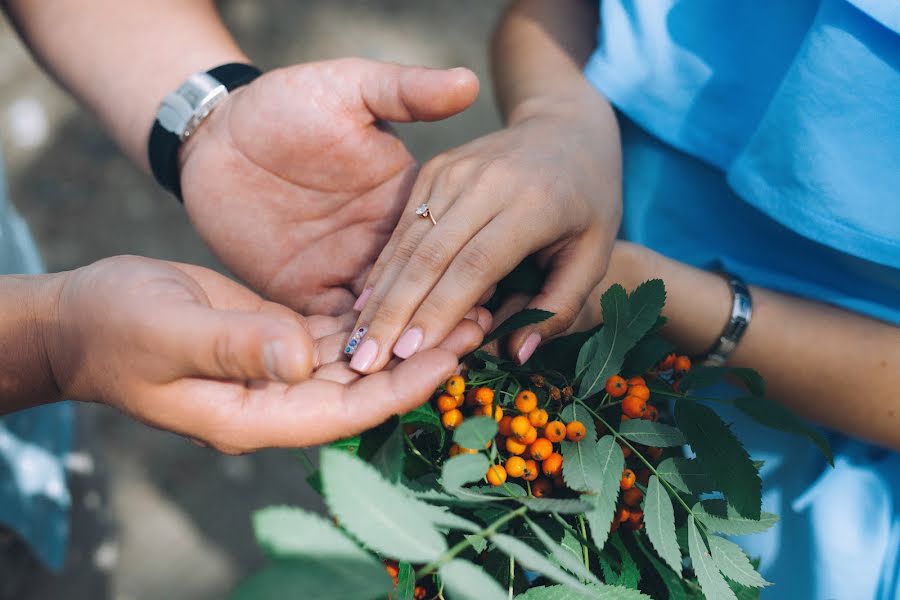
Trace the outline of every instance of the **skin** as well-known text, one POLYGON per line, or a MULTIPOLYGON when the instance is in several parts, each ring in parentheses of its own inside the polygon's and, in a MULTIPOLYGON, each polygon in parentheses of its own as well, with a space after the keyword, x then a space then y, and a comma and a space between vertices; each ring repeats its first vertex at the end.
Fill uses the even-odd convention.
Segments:
POLYGON ((359 326, 368 326, 368 334, 350 365, 364 374, 377 371, 395 355, 403 358, 436 345, 459 318, 526 257, 533 254, 546 272, 545 287, 528 304, 556 313, 549 321, 518 331, 510 340, 511 355, 524 362, 539 343, 567 329, 603 273, 621 218, 621 162, 617 123, 608 102, 586 82, 580 71, 593 44, 561 42, 585 22, 596 21, 596 8, 585 2, 567 1, 558 3, 519 3, 507 11, 494 41, 495 78, 507 127, 435 158, 422 168, 398 225, 368 277, 359 326), (416 206, 426 201, 438 224, 415 215, 416 206))

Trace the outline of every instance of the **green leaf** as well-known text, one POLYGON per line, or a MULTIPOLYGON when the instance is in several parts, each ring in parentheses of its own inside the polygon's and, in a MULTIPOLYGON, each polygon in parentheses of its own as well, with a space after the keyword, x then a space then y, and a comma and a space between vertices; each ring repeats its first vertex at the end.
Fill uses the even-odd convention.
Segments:
POLYGON ((653 600, 637 590, 617 586, 603 585, 594 585, 588 586, 588 592, 574 590, 565 586, 559 585, 555 586, 532 588, 524 593, 516 596, 514 600, 653 600))
POLYGON ((755 397, 765 397, 765 381, 761 375, 753 369, 744 367, 732 367, 729 375, 741 381, 750 393, 755 397))
POLYGON ((667 340, 656 335, 643 338, 626 354, 624 364, 622 371, 630 375, 640 375, 645 373, 664 359, 666 355, 675 351, 675 346, 667 340))
POLYGON ((382 564, 367 555, 366 561, 358 561, 341 556, 323 556, 279 561, 265 568, 240 584, 230 596, 230 600, 281 600, 292 597, 307 600, 371 600, 383 598, 392 591, 393 585, 382 564))
POLYGON ((386 479, 392 483, 397 483, 400 481, 406 456, 404 442, 404 433, 401 425, 395 420, 396 424, 390 434, 384 442, 372 455, 368 462, 386 479))
POLYGON ((771 585, 756 570, 740 546, 719 536, 709 535, 708 540, 714 562, 725 577, 742 585, 756 588, 771 585))
POLYGON ((466 419, 454 432, 453 437, 453 441, 464 448, 475 450, 483 450, 491 440, 496 436, 498 429, 497 422, 493 418, 485 416, 477 416, 466 419))
POLYGON ((666 291, 662 279, 654 279, 643 282, 628 297, 629 309, 629 318, 627 324, 627 330, 632 340, 636 341, 642 338, 655 324, 662 311, 666 298, 666 291))
POLYGON ((590 354, 583 362, 579 356, 579 363, 584 363, 585 371, 579 387, 579 396, 584 399, 602 390, 608 378, 620 371, 626 353, 636 341, 628 332, 629 311, 627 294, 622 286, 615 284, 601 296, 601 303, 604 325, 587 343, 590 354))
POLYGON ((675 406, 675 419, 697 457, 700 464, 721 490, 730 504, 742 515, 751 519, 760 518, 761 502, 761 479, 748 454, 731 430, 714 411, 709 408, 691 401, 679 400, 675 406))
POLYGON ((496 534, 490 538, 495 547, 515 558, 518 563, 527 569, 541 574, 548 578, 561 584, 570 586, 576 589, 586 590, 583 584, 543 555, 524 542, 514 537, 503 534, 496 534))
POLYGON ((445 461, 442 468, 441 483, 445 490, 449 493, 457 495, 463 485, 484 479, 491 462, 484 454, 478 454, 460 454, 445 461))
POLYGON ((682 583, 682 577, 667 566, 656 557, 646 546, 643 541, 642 536, 635 536, 636 544, 657 572, 661 581, 666 589, 668 600, 688 600, 688 595, 682 583))
POLYGON ((446 508, 433 505, 422 502, 420 506, 423 516, 426 516, 433 525, 441 529, 453 529, 471 532, 478 532, 482 528, 475 523, 457 515, 451 512, 446 508))
POLYGON ((644 520, 648 536, 654 548, 660 556, 676 573, 681 574, 681 554, 676 536, 674 511, 671 499, 656 475, 652 475, 648 483, 646 496, 643 502, 644 520))
MULTIPOLYGON (((573 442, 564 439, 560 444, 563 461, 563 478, 570 489, 578 491, 598 491, 602 482, 600 478, 600 457, 597 451, 596 431, 592 424, 592 420, 585 419, 587 413, 579 408, 585 415, 577 419, 586 425, 586 435, 581 441, 573 442)), ((563 411, 562 417, 566 423, 576 419, 577 413, 574 404, 563 411)))
POLYGON ((725 581, 710 555, 692 516, 688 516, 688 541, 689 553, 698 581, 707 600, 736 600, 736 597, 725 581))
POLYGON ((445 439, 445 430, 442 425, 438 414, 430 403, 426 403, 399 417, 402 424, 419 425, 438 434, 439 439, 438 444, 443 447, 445 439))
POLYGON ((594 505, 577 499, 521 497, 516 499, 519 503, 526 506, 531 510, 535 512, 549 512, 561 514, 571 514, 584 513, 594 509, 594 505))
POLYGON ((806 437, 816 444, 829 462, 833 466, 833 456, 828 442, 822 434, 784 406, 761 397, 739 398, 734 401, 734 406, 762 425, 788 433, 806 437))
POLYGON ((777 515, 762 511, 760 519, 756 520, 747 518, 739 514, 736 510, 721 499, 713 499, 696 503, 692 508, 692 512, 706 527, 710 533, 721 533, 727 535, 746 535, 760 533, 769 529, 779 520, 777 515))
POLYGON ((325 501, 332 515, 336 517, 343 528, 376 552, 402 560, 413 562, 427 562, 435 559, 447 550, 446 540, 431 522, 429 508, 400 489, 384 480, 373 468, 358 458, 343 452, 324 448, 321 454, 322 473, 325 501))
POLYGON ((530 308, 532 309, 525 309, 511 316, 507 319, 483 339, 482 346, 483 346, 508 335, 522 327, 544 321, 554 316, 554 313, 545 310, 530 308))
POLYGON ((628 550, 623 541, 622 537, 617 535, 612 537, 610 543, 616 550, 619 554, 622 567, 615 584, 631 588, 636 588, 641 578, 640 569, 628 550))
POLYGON ((601 583, 596 577, 584 564, 581 557, 574 555, 554 540, 551 537, 547 532, 536 523, 529 519, 528 522, 530 529, 556 562, 565 569, 577 577, 583 582, 601 585, 601 583))
POLYGON ((464 537, 468 542, 476 554, 480 554, 486 550, 488 542, 483 536, 479 535, 465 535, 464 537))
POLYGON ((648 446, 665 447, 680 446, 686 444, 684 437, 680 430, 669 425, 640 419, 632 419, 622 423, 619 432, 624 437, 634 442, 648 446))
POLYGON ((709 366, 698 366, 692 368, 688 374, 682 379, 680 386, 681 391, 685 393, 689 390, 701 390, 720 383, 727 378, 738 381, 746 387, 754 396, 761 397, 765 395, 765 382, 759 373, 752 369, 743 367, 709 366))
POLYGON ((707 492, 714 491, 715 487, 712 481, 696 460, 678 457, 671 457, 662 461, 657 468, 657 472, 662 479, 678 490, 687 494, 698 495, 707 492))
POLYGON ((625 463, 624 454, 613 436, 604 436, 596 445, 599 466, 596 475, 597 493, 593 495, 582 495, 582 500, 590 502, 593 506, 593 510, 584 514, 590 528, 591 538, 597 548, 602 550, 608 538, 610 526, 614 517, 616 503, 619 491, 619 483, 625 463))
POLYGON ((414 571, 410 563, 406 562, 399 563, 398 583, 396 592, 397 600, 414 600, 414 594, 416 585, 416 581, 414 571))
POLYGON ((354 453, 358 451, 361 441, 360 436, 355 436, 335 441, 329 444, 328 447, 336 449, 343 450, 354 453))
POLYGON ((281 506, 271 506, 255 512, 253 516, 253 527, 256 539, 267 555, 274 559, 292 559, 297 558, 316 559, 324 555, 362 562, 370 561, 380 568, 378 562, 330 522, 320 516, 295 507, 281 506))
POLYGON ((440 567, 439 572, 449 600, 507 600, 508 596, 506 591, 502 589, 497 581, 491 577, 481 568, 467 561, 455 559, 440 567))

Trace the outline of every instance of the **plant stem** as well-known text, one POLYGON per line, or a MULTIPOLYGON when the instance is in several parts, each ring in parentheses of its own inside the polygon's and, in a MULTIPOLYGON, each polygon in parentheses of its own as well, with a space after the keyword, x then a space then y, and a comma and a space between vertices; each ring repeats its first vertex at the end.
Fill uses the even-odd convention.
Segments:
POLYGON ((316 469, 312 461, 309 457, 307 453, 306 449, 300 448, 297 454, 300 458, 304 465, 305 470, 307 471, 307 475, 310 475, 316 471, 316 469))
MULTIPOLYGON (((579 513, 577 517, 578 519, 580 531, 582 538, 587 539, 587 535, 585 519, 583 513, 579 513)), ((588 546, 581 542, 584 565, 586 569, 590 570, 588 546)))
POLYGON ((409 436, 409 435, 404 433, 404 440, 406 444, 410 450, 416 457, 420 459, 433 468, 437 469, 436 465, 422 454, 415 445, 409 436))
POLYGON ((510 555, 509 558, 509 568, 508 591, 508 600, 513 600, 514 588, 515 561, 514 557, 510 555))
POLYGON ((434 572, 444 564, 451 560, 467 548, 471 546, 473 541, 490 537, 498 532, 500 527, 512 520, 525 514, 528 510, 527 506, 523 506, 500 517, 488 526, 477 533, 471 535, 459 542, 442 555, 416 572, 415 577, 417 581, 421 578, 434 572))

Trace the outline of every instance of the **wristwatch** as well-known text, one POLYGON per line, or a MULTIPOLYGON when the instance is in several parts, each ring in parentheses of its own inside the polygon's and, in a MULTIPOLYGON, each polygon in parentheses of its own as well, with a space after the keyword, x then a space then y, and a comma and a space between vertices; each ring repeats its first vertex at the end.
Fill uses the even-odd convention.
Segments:
POLYGON ((182 202, 178 159, 178 151, 182 143, 190 137, 218 105, 222 103, 231 91, 256 79, 262 72, 253 65, 238 63, 228 63, 207 71, 193 74, 180 86, 162 101, 149 137, 148 153, 151 169, 156 180, 182 202))
POLYGON ((748 287, 742 279, 732 274, 726 274, 732 293, 732 308, 729 320, 719 338, 710 350, 705 355, 698 359, 698 363, 704 366, 720 366, 724 364, 736 348, 744 334, 752 318, 752 297, 748 287))

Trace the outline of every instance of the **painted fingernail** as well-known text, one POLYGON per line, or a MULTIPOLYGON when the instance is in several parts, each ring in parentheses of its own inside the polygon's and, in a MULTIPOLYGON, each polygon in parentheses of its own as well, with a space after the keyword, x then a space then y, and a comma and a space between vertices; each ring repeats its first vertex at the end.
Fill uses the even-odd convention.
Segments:
POLYGON ((416 327, 408 330, 401 336, 395 345, 393 351, 394 355, 400 358, 405 359, 410 357, 418 350, 422 343, 424 338, 423 332, 420 328, 416 327))
POLYGON ((357 329, 350 337, 344 350, 345 355, 352 356, 355 352, 369 328, 362 326, 357 329))
POLYGON ((517 355, 517 359, 520 365, 521 365, 528 361, 531 357, 541 341, 541 335, 536 332, 533 332, 526 338, 517 355))
POLYGON ((281 340, 275 340, 266 343, 263 349, 264 366, 270 378, 277 381, 285 381, 281 369, 285 368, 285 343, 281 340))
POLYGON ((364 372, 372 365, 378 353, 378 344, 375 340, 369 339, 361 344, 353 355, 350 365, 352 369, 358 372, 364 372))
POLYGON ((361 311, 365 306, 373 291, 373 287, 368 287, 362 292, 354 304, 352 308, 356 311, 361 311))

